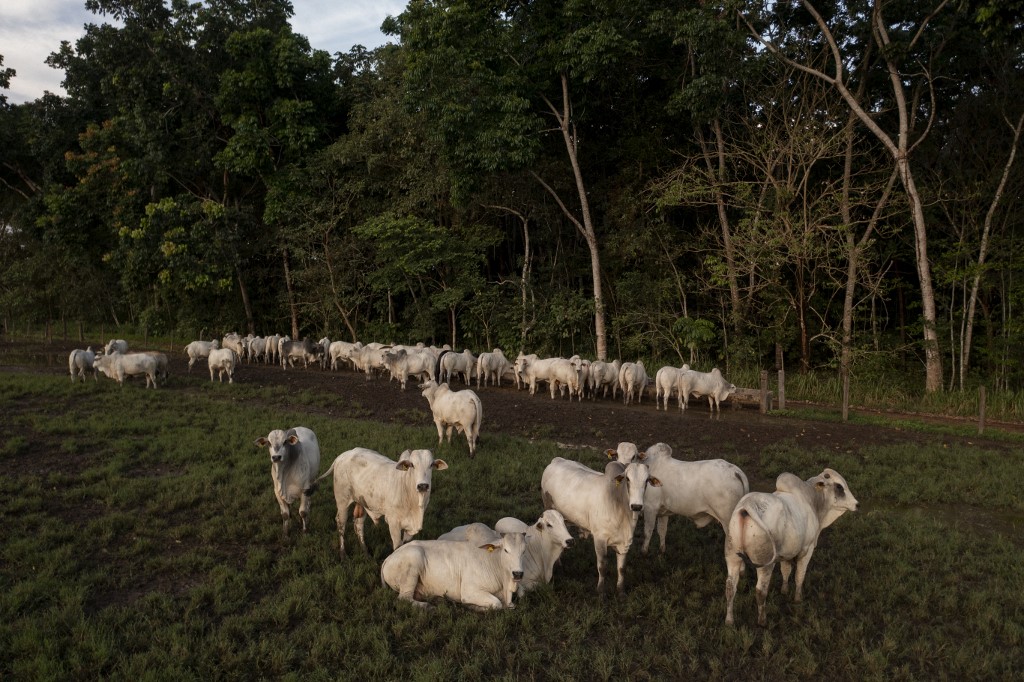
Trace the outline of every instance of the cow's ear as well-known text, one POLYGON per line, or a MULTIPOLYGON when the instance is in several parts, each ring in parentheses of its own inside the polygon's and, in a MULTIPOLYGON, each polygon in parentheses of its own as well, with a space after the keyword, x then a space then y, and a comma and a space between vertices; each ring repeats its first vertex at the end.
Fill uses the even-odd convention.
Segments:
POLYGON ((297 444, 299 441, 298 435, 292 434, 287 440, 287 444, 293 445, 297 444))
POLYGON ((614 480, 615 480, 617 486, 620 485, 625 476, 626 475, 623 474, 616 476, 614 480))
POLYGON ((267 446, 270 442, 264 437, 258 437, 254 442, 255 446, 261 448, 267 446))
POLYGON ((435 459, 431 465, 434 469, 439 470, 444 470, 448 468, 448 464, 443 460, 435 459))
POLYGON ((646 451, 641 451, 639 452, 638 452, 634 459, 637 460, 641 461, 645 461, 647 457, 647 455, 646 451))
POLYGON ((408 460, 400 460, 396 465, 396 469, 406 471, 413 467, 413 463, 408 460))
POLYGON ((614 459, 617 455, 617 451, 612 449, 606 449, 605 453, 609 459, 614 459))
POLYGON ((816 483, 816 487, 820 489, 825 487, 825 483, 823 481, 819 481, 816 483))
POLYGON ((545 526, 545 522, 543 518, 540 518, 535 525, 538 531, 543 531, 545 526))
POLYGON ((654 477, 649 477, 648 482, 649 485, 657 487, 661 487, 662 485, 661 481, 658 478, 654 477))
POLYGON ((478 548, 482 549, 486 549, 489 552, 493 552, 494 550, 498 548, 498 546, 494 544, 490 543, 482 545, 478 548))

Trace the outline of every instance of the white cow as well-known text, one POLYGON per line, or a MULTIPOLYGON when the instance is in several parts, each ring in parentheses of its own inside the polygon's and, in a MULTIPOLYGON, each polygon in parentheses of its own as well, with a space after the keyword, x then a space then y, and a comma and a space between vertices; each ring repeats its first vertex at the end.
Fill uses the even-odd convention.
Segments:
POLYGON ((244 342, 243 338, 235 332, 231 332, 223 336, 221 343, 221 348, 227 348, 235 351, 236 354, 241 358, 245 354, 244 342))
POLYGON ((211 349, 208 358, 208 363, 211 383, 216 375, 219 383, 223 381, 223 376, 227 375, 229 379, 229 384, 233 382, 233 375, 239 361, 239 357, 235 351, 230 348, 211 349))
POLYGON ((624 592, 624 572, 627 554, 632 542, 636 521, 644 506, 644 495, 648 485, 660 486, 658 479, 650 475, 647 465, 640 462, 633 462, 627 465, 614 461, 607 464, 603 473, 591 469, 581 463, 557 457, 544 469, 541 483, 543 503, 546 509, 555 509, 562 513, 566 521, 579 527, 594 537, 598 576, 597 592, 603 592, 607 548, 614 548, 617 554, 617 591, 624 592))
POLYGON ((208 358, 210 351, 220 347, 220 343, 218 340, 208 341, 197 340, 190 343, 184 347, 184 352, 189 356, 188 369, 189 374, 196 360, 202 358, 208 358))
POLYGON ((477 545, 495 541, 501 537, 501 533, 517 529, 519 523, 526 531, 526 552, 523 558, 523 577, 519 587, 520 596, 541 585, 548 584, 552 581, 554 564, 558 561, 564 549, 571 547, 574 539, 566 527, 564 516, 556 510, 550 509, 544 512, 535 523, 528 526, 517 519, 506 517, 498 521, 493 530, 481 522, 457 527, 442 535, 437 539, 467 542, 477 545))
MULTIPOLYGON (((674 390, 678 393, 678 384, 683 373, 690 371, 689 365, 685 364, 681 367, 667 366, 661 367, 656 374, 655 382, 656 388, 656 409, 661 409, 661 399, 664 398, 664 408, 667 412, 669 401, 674 390)), ((680 394, 679 399, 680 410, 682 409, 683 399, 680 394)))
POLYGON ((265 360, 267 348, 267 340, 262 337, 255 337, 250 340, 248 347, 248 362, 265 360))
POLYGON ((383 366, 389 371, 391 378, 399 381, 401 387, 404 391, 410 376, 418 377, 422 380, 434 379, 435 375, 437 360, 429 351, 416 349, 399 348, 382 353, 383 366))
POLYGON ((608 389, 612 387, 613 395, 613 399, 617 397, 617 392, 619 385, 619 370, 621 366, 621 362, 617 359, 610 363, 602 361, 596 361, 591 363, 589 375, 589 387, 592 399, 597 396, 597 391, 602 390, 602 397, 606 398, 608 389))
POLYGON ((317 482, 332 475, 337 511, 337 522, 341 559, 345 558, 345 534, 349 507, 354 504, 353 523, 360 544, 366 549, 364 534, 365 512, 375 524, 383 517, 387 520, 393 547, 397 549, 421 530, 425 511, 430 497, 433 470, 443 470, 449 468, 445 460, 435 459, 429 450, 405 450, 396 462, 368 448, 354 448, 343 453, 336 458, 329 469, 317 478, 317 482))
POLYGON ((271 474, 275 496, 279 505, 283 522, 283 534, 288 536, 290 521, 290 505, 300 498, 299 512, 303 532, 308 531, 309 512, 320 461, 320 450, 317 438, 314 432, 308 428, 299 426, 285 430, 273 430, 265 437, 261 437, 255 440, 255 445, 260 448, 268 447, 271 461, 271 474))
POLYGON ((279 353, 278 353, 281 336, 277 334, 266 337, 266 342, 264 359, 266 364, 276 364, 279 360, 279 353))
POLYGON ((146 353, 139 353, 123 354, 119 352, 111 354, 97 355, 92 366, 108 377, 117 381, 122 387, 126 377, 135 376, 146 376, 146 387, 157 387, 158 362, 156 358, 146 353))
POLYGON ((435 377, 438 382, 451 383, 453 375, 461 374, 462 376, 464 385, 470 385, 472 380, 472 375, 475 370, 477 359, 470 350, 466 349, 461 353, 458 354, 450 352, 440 354, 440 367, 441 371, 440 375, 435 377))
POLYGON ((642 402, 642 397, 646 389, 649 379, 642 361, 635 362, 637 363, 627 362, 622 364, 619 370, 619 385, 624 393, 624 404, 629 405, 632 401, 635 394, 638 403, 642 402))
POLYGON ((400 547, 383 562, 381 569, 382 583, 397 591, 400 598, 422 607, 429 606, 425 600, 434 597, 443 597, 478 610, 513 608, 512 598, 519 586, 524 574, 523 561, 526 544, 525 532, 515 532, 502 534, 499 539, 481 544, 447 540, 414 541, 400 547))
POLYGON ((729 398, 736 390, 736 386, 726 381, 718 368, 713 368, 709 374, 692 370, 679 377, 678 388, 682 403, 682 409, 687 409, 690 396, 696 397, 707 396, 710 410, 720 412, 720 402, 729 398))
POLYGON ((733 509, 740 499, 749 492, 749 482, 743 471, 736 466, 721 459, 694 461, 682 461, 673 458, 671 446, 660 442, 640 452, 634 443, 624 442, 615 450, 606 450, 607 455, 624 464, 637 460, 647 464, 651 474, 663 484, 659 487, 649 487, 644 500, 644 541, 642 552, 647 553, 656 525, 661 544, 660 552, 664 554, 666 550, 667 526, 669 516, 675 514, 687 517, 700 529, 715 519, 726 532, 733 509))
POLYGON ((440 446, 445 431, 449 443, 451 443, 453 428, 467 436, 470 456, 474 458, 482 421, 482 402, 476 393, 469 389, 452 392, 447 383, 439 384, 430 380, 420 385, 422 395, 427 398, 438 433, 440 446))
POLYGON ((482 385, 487 386, 489 381, 492 384, 500 387, 502 376, 512 369, 512 364, 506 357, 500 348, 496 348, 489 352, 485 352, 480 354, 477 359, 477 384, 478 390, 482 385))
POLYGON ((110 355, 116 352, 123 354, 128 353, 128 344, 126 340, 120 339, 110 339, 104 349, 104 354, 110 355))
POLYGON ((538 359, 538 354, 525 354, 520 352, 513 364, 514 379, 518 390, 524 387, 526 384, 524 373, 526 365, 538 359))
POLYGON ((92 371, 94 377, 94 381, 98 381, 96 368, 94 366, 94 362, 96 355, 90 345, 86 350, 76 349, 71 351, 69 355, 69 371, 72 383, 76 383, 76 377, 81 377, 82 381, 85 382, 85 375, 86 371, 92 371))
POLYGON ((790 573, 796 568, 794 602, 802 601, 802 587, 808 565, 821 532, 847 511, 856 511, 859 505, 844 478, 833 470, 826 468, 822 473, 805 481, 790 473, 783 473, 777 479, 775 493, 749 493, 740 500, 730 518, 725 544, 725 557, 728 575, 726 583, 726 624, 733 624, 733 603, 745 557, 753 563, 757 572, 756 596, 759 626, 766 626, 765 605, 771 576, 776 563, 781 562, 782 594, 788 594, 790 573))
POLYGON ((351 354, 356 347, 356 344, 342 341, 335 341, 330 344, 328 351, 328 355, 330 359, 330 366, 332 370, 337 370, 339 361, 347 361, 351 362, 351 354))

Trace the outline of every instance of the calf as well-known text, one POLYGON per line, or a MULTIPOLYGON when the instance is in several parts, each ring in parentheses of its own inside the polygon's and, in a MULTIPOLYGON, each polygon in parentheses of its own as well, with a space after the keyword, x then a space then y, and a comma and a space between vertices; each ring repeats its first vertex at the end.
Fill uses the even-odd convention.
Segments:
POLYGON ((607 464, 603 473, 595 471, 578 462, 557 457, 544 469, 541 485, 544 508, 558 510, 568 522, 574 524, 594 537, 598 576, 597 591, 603 593, 606 554, 609 547, 615 549, 617 554, 617 591, 624 592, 624 572, 627 554, 632 542, 636 521, 644 506, 644 495, 648 485, 660 486, 658 479, 650 475, 648 467, 640 461, 624 465, 616 461, 607 464))
MULTIPOLYGON (((300 498, 299 513, 304 534, 308 529, 309 512, 320 460, 320 451, 318 441, 314 431, 300 426, 285 430, 273 430, 265 437, 261 437, 255 440, 255 445, 260 448, 268 447, 271 461, 271 471, 274 493, 279 505, 283 522, 283 534, 288 536, 291 515, 289 506, 300 498)), ((229 349, 221 349, 231 353, 229 349)))
POLYGON ((383 516, 387 521, 394 550, 416 535, 422 529, 424 514, 430 498, 432 471, 448 469, 445 460, 435 459, 429 450, 405 450, 396 462, 368 448, 354 448, 339 455, 317 481, 332 475, 337 511, 337 523, 341 558, 345 559, 345 535, 349 507, 355 504, 353 523, 360 544, 366 549, 363 527, 367 514, 376 525, 383 516))
MULTIPOLYGON (((681 367, 665 366, 660 368, 656 374, 655 382, 656 388, 656 409, 661 409, 661 399, 664 398, 664 408, 667 412, 669 401, 673 391, 678 391, 678 383, 683 373, 689 371, 689 366, 685 364, 681 367)), ((680 408, 682 407, 683 401, 681 394, 679 400, 680 408)))
POLYGON ((842 476, 827 467, 822 473, 805 481, 790 473, 783 473, 777 479, 775 493, 749 493, 740 499, 729 520, 725 545, 725 557, 728 575, 726 583, 726 624, 733 624, 733 603, 745 557, 753 563, 757 572, 756 596, 759 626, 766 626, 765 607, 768 589, 775 564, 781 562, 782 594, 788 594, 789 575, 796 566, 794 602, 802 601, 802 587, 808 565, 821 532, 847 511, 856 511, 859 505, 842 476))

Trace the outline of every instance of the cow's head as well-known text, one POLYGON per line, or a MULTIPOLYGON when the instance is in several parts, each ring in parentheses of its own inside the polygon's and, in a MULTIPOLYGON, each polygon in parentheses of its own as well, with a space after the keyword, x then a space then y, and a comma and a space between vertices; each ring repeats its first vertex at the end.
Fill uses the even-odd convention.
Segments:
POLYGON ((431 451, 424 449, 417 450, 406 450, 400 456, 395 468, 402 471, 409 477, 410 485, 419 493, 425 496, 430 493, 432 474, 434 470, 443 470, 449 468, 445 460, 435 459, 431 451))
POLYGON ((660 442, 647 447, 643 454, 647 457, 643 460, 650 466, 655 461, 661 459, 672 459, 673 449, 667 443, 660 442))
POLYGON ((606 465, 605 474, 612 477, 617 487, 625 485, 630 510, 635 513, 643 512, 644 500, 644 494, 648 485, 658 487, 662 484, 657 478, 650 476, 649 467, 644 463, 635 461, 627 465, 623 465, 616 461, 606 465))
POLYGON ((567 549, 573 545, 574 540, 565 523, 563 515, 558 510, 550 509, 545 511, 532 527, 529 532, 538 534, 551 544, 567 549))
POLYGON ((500 541, 485 544, 480 546, 481 550, 501 553, 498 557, 504 581, 503 602, 511 608, 513 595, 517 591, 524 576, 523 556, 526 550, 526 534, 522 532, 503 533, 500 541))
POLYGON ((617 461, 625 466, 635 461, 644 461, 647 456, 646 452, 639 451, 635 443, 629 442, 620 442, 615 450, 609 449, 605 451, 608 458, 617 461))
POLYGON ((822 473, 808 480, 809 484, 813 485, 816 493, 823 498, 825 509, 825 515, 822 521, 822 528, 826 528, 847 511, 858 511, 859 503, 854 496, 846 481, 839 473, 827 467, 822 473))
POLYGON ((286 430, 273 430, 265 437, 257 438, 254 443, 259 448, 267 447, 272 465, 272 471, 279 494, 283 497, 285 493, 283 486, 283 472, 290 463, 296 451, 295 447, 299 442, 299 438, 294 428, 286 430))

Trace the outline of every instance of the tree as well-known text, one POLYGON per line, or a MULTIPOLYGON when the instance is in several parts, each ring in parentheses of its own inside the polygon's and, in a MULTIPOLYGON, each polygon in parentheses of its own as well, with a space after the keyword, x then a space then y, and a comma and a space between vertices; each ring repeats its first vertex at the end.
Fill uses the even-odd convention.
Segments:
MULTIPOLYGON (((860 121, 888 151, 910 203, 911 221, 914 229, 915 257, 922 307, 926 375, 926 390, 933 393, 943 388, 943 372, 938 337, 935 294, 928 251, 928 235, 924 204, 909 157, 930 132, 932 120, 937 115, 933 68, 945 45, 940 35, 933 36, 928 30, 933 21, 949 4, 949 0, 939 0, 925 13, 888 22, 883 14, 885 0, 874 0, 868 18, 871 34, 891 89, 889 102, 898 117, 891 130, 886 130, 851 90, 849 77, 845 72, 850 59, 842 52, 846 45, 811 1, 801 0, 801 5, 811 17, 831 55, 831 72, 790 57, 780 39, 767 39, 746 15, 739 14, 753 35, 772 53, 788 64, 812 75, 833 86, 860 121), (919 114, 923 108, 927 118, 923 130, 919 128, 919 114), (927 98, 931 106, 925 106, 921 98, 927 98), (925 54, 916 52, 923 46, 925 54)), ((768 27, 781 37, 787 36, 786 25, 777 24, 768 27)), ((855 74, 859 78, 868 78, 867 74, 855 74)))

